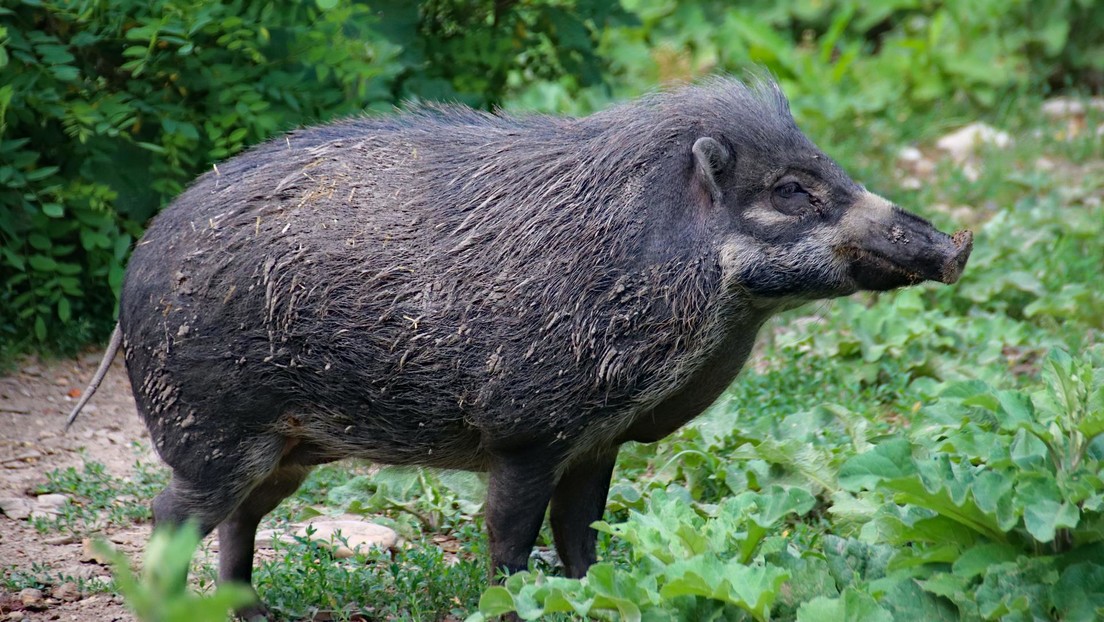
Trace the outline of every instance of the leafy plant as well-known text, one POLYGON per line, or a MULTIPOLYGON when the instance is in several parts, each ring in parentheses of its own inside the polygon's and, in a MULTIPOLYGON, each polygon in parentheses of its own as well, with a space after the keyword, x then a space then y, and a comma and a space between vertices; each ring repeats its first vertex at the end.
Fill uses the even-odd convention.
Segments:
POLYGON ((312 618, 320 614, 339 620, 348 620, 360 615, 393 620, 430 620, 459 615, 473 608, 487 577, 485 540, 477 525, 467 525, 456 535, 465 542, 467 557, 450 559, 432 538, 424 537, 415 539, 407 546, 393 552, 374 548, 358 549, 352 557, 343 559, 334 557, 332 549, 309 539, 298 537, 291 543, 277 542, 278 557, 274 560, 261 562, 256 574, 256 584, 261 597, 275 614, 287 619, 312 618))
POLYGON ((108 333, 128 251, 152 216, 200 172, 256 143, 295 126, 365 111, 383 111, 408 100, 458 100, 489 109, 533 83, 560 79, 577 84, 566 92, 601 83, 605 61, 594 52, 598 30, 632 18, 612 4, 591 0, 525 2, 388 2, 368 4, 346 0, 211 3, 197 0, 50 2, 22 0, 0 9, 0 287, 0 347, 13 353, 29 347, 70 349, 108 333))
POLYGON ((1104 457, 1104 354, 1098 348, 1077 359, 1060 350, 1051 351, 1041 365, 1045 389, 1034 393, 995 389, 979 381, 948 386, 938 403, 923 411, 923 419, 915 423, 909 438, 895 438, 851 459, 841 467, 840 485, 868 497, 871 507, 878 507, 864 531, 876 541, 908 546, 892 562, 900 567, 911 567, 926 591, 954 600, 963 615, 993 619, 1009 614, 1039 617, 1076 609, 1075 619, 1104 604, 1091 599, 1104 568, 1093 563, 1104 539, 1104 482, 1099 478, 1104 457), (1075 584, 1086 592, 1074 603, 1052 597, 1075 584), (1024 591, 1009 590, 1016 584, 1024 591))
MULTIPOLYGON (((714 617, 723 615, 726 610, 742 610, 757 620, 768 620, 771 605, 779 596, 781 585, 791 576, 782 568, 758 559, 765 536, 792 515, 799 516, 811 510, 815 499, 800 487, 787 489, 775 486, 761 493, 746 491, 714 507, 696 506, 683 494, 653 491, 643 512, 631 511, 627 522, 613 524, 598 522, 595 527, 627 542, 633 566, 624 569, 607 563, 593 566, 584 580, 559 579, 537 574, 520 573, 507 578, 504 586, 489 588, 480 600, 480 611, 485 617, 515 611, 524 619, 535 619, 548 613, 564 612, 584 615, 616 611, 623 619, 638 620, 646 613, 650 619, 689 619, 686 615, 714 617)), ((469 621, 483 619, 475 615, 469 621)))
POLYGON ((63 530, 81 533, 108 525, 122 525, 149 520, 151 516, 148 502, 167 482, 167 472, 151 463, 135 462, 135 476, 131 478, 121 478, 109 474, 103 464, 95 461, 86 461, 80 471, 73 467, 55 470, 46 474, 47 481, 35 489, 36 494, 57 493, 68 495, 69 499, 56 518, 35 518, 34 523, 38 531, 63 530))
POLYGON ((221 584, 210 595, 193 594, 188 587, 186 579, 193 555, 201 540, 198 530, 194 524, 187 524, 176 530, 161 528, 155 530, 147 546, 141 575, 134 574, 125 555, 101 541, 97 541, 98 552, 109 560, 114 569, 115 585, 126 600, 128 606, 142 622, 221 622, 227 619, 229 611, 251 604, 257 598, 250 587, 236 584, 221 584))

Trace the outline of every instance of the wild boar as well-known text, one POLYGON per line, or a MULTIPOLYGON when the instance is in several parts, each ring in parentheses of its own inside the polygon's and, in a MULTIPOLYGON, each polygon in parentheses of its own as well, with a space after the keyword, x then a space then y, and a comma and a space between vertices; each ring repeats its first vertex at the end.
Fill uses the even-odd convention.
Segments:
POLYGON ((122 291, 120 317, 103 367, 121 346, 140 413, 174 477, 152 505, 157 524, 196 519, 205 533, 219 527, 221 580, 250 583, 255 530, 261 518, 296 489, 313 465, 353 456, 383 463, 487 471, 490 486, 485 508, 493 567, 510 572, 525 568, 546 509, 566 574, 581 577, 595 560, 595 533, 588 525, 601 517, 618 448, 625 441, 656 441, 702 413, 739 373, 765 320, 782 309, 863 290, 888 290, 929 280, 954 283, 965 266, 973 241, 969 231, 949 236, 856 183, 797 128, 781 90, 767 79, 746 84, 723 78, 657 94, 583 118, 490 114, 456 106, 425 107, 383 118, 359 118, 292 132, 231 159, 204 175, 153 220, 131 257, 122 291))

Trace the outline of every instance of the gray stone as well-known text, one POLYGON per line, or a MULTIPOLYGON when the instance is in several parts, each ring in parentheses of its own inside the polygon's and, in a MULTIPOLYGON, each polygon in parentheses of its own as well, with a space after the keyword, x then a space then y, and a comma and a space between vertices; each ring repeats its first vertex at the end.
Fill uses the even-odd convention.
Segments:
POLYGON ((25 608, 32 610, 40 610, 46 607, 45 599, 42 591, 34 588, 25 588, 19 592, 19 598, 25 608))
POLYGON ((9 497, 5 498, 0 498, 0 512, 15 520, 20 520, 28 518, 31 514, 35 506, 34 501, 23 497, 9 497))
POLYGON ((365 547, 393 548, 398 542, 398 534, 393 529, 365 521, 351 520, 334 520, 319 518, 308 522, 298 530, 297 535, 307 537, 308 526, 314 530, 309 537, 314 541, 333 547, 334 555, 339 558, 353 557, 355 548, 365 547))
POLYGON ((979 146, 986 145, 991 145, 1001 148, 1009 146, 1012 142, 1010 135, 983 123, 977 122, 963 127, 940 138, 936 143, 937 148, 947 153, 956 161, 961 162, 974 153, 979 146))

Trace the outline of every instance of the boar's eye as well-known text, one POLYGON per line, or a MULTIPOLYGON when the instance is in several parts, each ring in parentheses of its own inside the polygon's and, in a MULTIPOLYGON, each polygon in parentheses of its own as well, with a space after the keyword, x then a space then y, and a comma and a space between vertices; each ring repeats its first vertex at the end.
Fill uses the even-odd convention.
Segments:
POLYGON ((792 197, 796 194, 807 194, 805 190, 796 182, 787 182, 782 184, 781 184, 775 188, 775 193, 779 198, 788 199, 792 197))
POLYGON ((785 181, 775 186, 772 193, 771 201, 774 208, 783 213, 791 215, 800 215, 809 211, 813 206, 813 200, 808 191, 797 182, 793 181, 785 181))

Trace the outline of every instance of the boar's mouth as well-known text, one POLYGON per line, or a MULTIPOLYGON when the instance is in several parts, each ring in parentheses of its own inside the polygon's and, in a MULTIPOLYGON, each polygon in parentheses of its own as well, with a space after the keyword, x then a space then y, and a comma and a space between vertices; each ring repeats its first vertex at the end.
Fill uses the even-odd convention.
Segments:
POLYGON ((848 260, 850 275, 859 288, 872 291, 884 291, 908 285, 914 285, 926 280, 938 281, 947 284, 953 284, 960 278, 972 249, 972 233, 964 230, 949 236, 935 231, 939 240, 905 250, 897 246, 896 242, 889 244, 874 244, 874 248, 849 245, 840 248, 839 252, 848 260))

